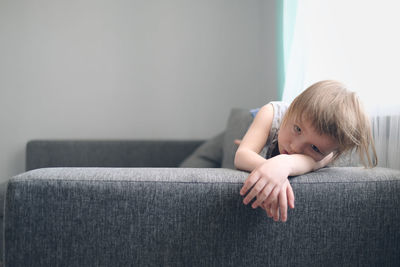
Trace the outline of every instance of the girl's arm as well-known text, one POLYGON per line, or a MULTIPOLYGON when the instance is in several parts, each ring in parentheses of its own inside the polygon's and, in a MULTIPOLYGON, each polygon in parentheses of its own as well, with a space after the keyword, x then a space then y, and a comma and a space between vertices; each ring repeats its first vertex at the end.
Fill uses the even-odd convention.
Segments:
POLYGON ((287 154, 278 155, 267 160, 259 166, 254 169, 245 181, 240 193, 242 196, 247 195, 242 202, 247 205, 252 199, 256 199, 252 205, 253 209, 259 206, 266 210, 269 217, 273 217, 275 221, 279 221, 279 208, 280 210, 280 216, 282 221, 286 221, 288 204, 292 208, 294 208, 294 193, 288 180, 288 176, 299 175, 315 170, 324 166, 329 163, 333 155, 332 153, 319 162, 315 162, 312 158, 304 155, 298 154, 287 155, 287 154))
POLYGON ((294 154, 290 155, 284 154, 278 155, 265 161, 253 170, 244 183, 244 184, 240 192, 244 196, 252 187, 252 189, 247 195, 244 200, 245 204, 249 203, 254 197, 257 197, 257 201, 253 204, 256 206, 260 205, 264 201, 271 196, 272 199, 276 198, 280 191, 281 187, 289 176, 294 176, 304 174, 316 170, 325 166, 330 162, 333 156, 333 152, 317 163, 311 157, 300 154, 294 154), (263 196, 258 196, 261 192, 263 196))
POLYGON ((267 104, 260 109, 255 117, 253 122, 249 128, 245 135, 241 141, 236 153, 234 163, 236 168, 239 169, 251 172, 257 167, 264 163, 267 160, 259 155, 259 154, 265 145, 267 141, 270 130, 272 125, 273 115, 273 108, 272 104, 267 104))
POLYGON ((257 199, 253 204, 253 208, 260 206, 265 201, 265 206, 271 206, 273 210, 267 211, 268 215, 273 215, 274 219, 277 220, 279 206, 280 205, 282 221, 286 220, 287 203, 286 198, 289 202, 289 206, 294 208, 294 195, 290 184, 287 180, 288 176, 299 175, 321 168, 330 162, 332 154, 328 156, 319 162, 316 162, 311 158, 307 156, 298 154, 288 155, 279 155, 267 160, 259 155, 267 140, 271 128, 273 116, 273 106, 269 104, 261 108, 240 144, 235 156, 235 168, 251 172, 249 176, 246 180, 240 192, 241 195, 247 195, 243 202, 247 205, 253 198, 257 197, 257 199), (278 197, 281 196, 278 207, 278 197), (249 191, 253 186, 253 190, 249 191))
POLYGON ((326 166, 329 162, 330 163, 333 157, 333 153, 330 153, 330 154, 320 161, 316 162, 315 160, 308 156, 301 154, 293 154, 289 155, 287 154, 283 154, 276 156, 282 158, 289 170, 289 176, 295 176, 304 174, 309 172, 314 171, 326 166))

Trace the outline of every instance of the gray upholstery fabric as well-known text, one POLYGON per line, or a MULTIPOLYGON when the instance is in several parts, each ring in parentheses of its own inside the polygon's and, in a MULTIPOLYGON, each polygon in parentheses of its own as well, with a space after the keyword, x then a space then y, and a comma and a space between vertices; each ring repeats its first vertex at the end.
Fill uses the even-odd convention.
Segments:
POLYGON ((55 168, 34 170, 20 175, 10 181, 7 193, 5 222, 6 266, 336 266, 400 266, 400 172, 388 169, 328 168, 293 178, 291 182, 295 193, 296 203, 295 210, 290 210, 288 223, 277 223, 267 218, 264 211, 243 205, 239 190, 248 173, 225 169, 125 168, 121 169, 93 168, 55 168))
POLYGON ((235 169, 234 164, 234 159, 238 146, 234 142, 235 139, 242 139, 253 120, 253 117, 248 109, 234 108, 231 112, 228 120, 224 138, 223 146, 223 150, 222 167, 223 168, 235 169))
POLYGON ((3 245, 4 247, 3 240, 3 222, 4 216, 5 192, 7 187, 8 181, 6 182, 0 183, 0 230, 1 228, 0 235, 0 266, 3 259, 3 254, 4 250, 3 245))
POLYGON ((188 157, 181 163, 179 167, 188 168, 217 168, 221 167, 222 157, 223 155, 222 146, 224 138, 224 133, 221 133, 216 136, 206 141, 201 145, 188 157))
POLYGON ((26 170, 48 167, 176 167, 198 147, 204 142, 200 140, 183 141, 161 140, 150 141, 130 140, 111 141, 101 140, 96 141, 90 140, 33 140, 28 143, 26 149, 26 170))

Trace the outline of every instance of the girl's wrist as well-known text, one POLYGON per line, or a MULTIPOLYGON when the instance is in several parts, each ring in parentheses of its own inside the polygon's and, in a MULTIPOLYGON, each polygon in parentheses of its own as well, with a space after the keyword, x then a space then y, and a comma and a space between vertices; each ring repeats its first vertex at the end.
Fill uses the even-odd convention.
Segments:
POLYGON ((289 173, 288 175, 291 176, 304 174, 309 172, 313 170, 316 163, 311 157, 301 154, 281 154, 277 156, 280 156, 285 163, 285 165, 288 169, 289 173))
POLYGON ((291 156, 292 155, 284 154, 280 154, 274 157, 278 162, 279 162, 278 167, 279 168, 286 171, 287 175, 288 176, 292 175, 293 171, 294 171, 293 160, 291 156))

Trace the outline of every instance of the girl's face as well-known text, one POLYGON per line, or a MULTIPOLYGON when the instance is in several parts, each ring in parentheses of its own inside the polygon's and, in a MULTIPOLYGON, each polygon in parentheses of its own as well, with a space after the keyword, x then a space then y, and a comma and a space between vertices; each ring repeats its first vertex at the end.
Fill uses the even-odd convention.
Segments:
POLYGON ((286 125, 282 125, 279 131, 278 137, 278 141, 279 149, 280 154, 303 154, 311 157, 316 161, 320 161, 332 152, 338 149, 338 144, 334 138, 324 134, 320 136, 311 125, 311 124, 308 120, 296 121, 288 118, 286 125))

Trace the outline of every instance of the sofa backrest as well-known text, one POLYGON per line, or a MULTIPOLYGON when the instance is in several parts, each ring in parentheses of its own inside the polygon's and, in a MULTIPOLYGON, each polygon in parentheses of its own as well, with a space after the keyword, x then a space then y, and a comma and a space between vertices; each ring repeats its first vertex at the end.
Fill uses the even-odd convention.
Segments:
POLYGON ((48 167, 176 167, 200 145, 204 142, 201 140, 189 140, 185 141, 171 140, 122 140, 116 141, 96 140, 34 140, 27 143, 26 151, 26 170, 29 170, 48 167))

